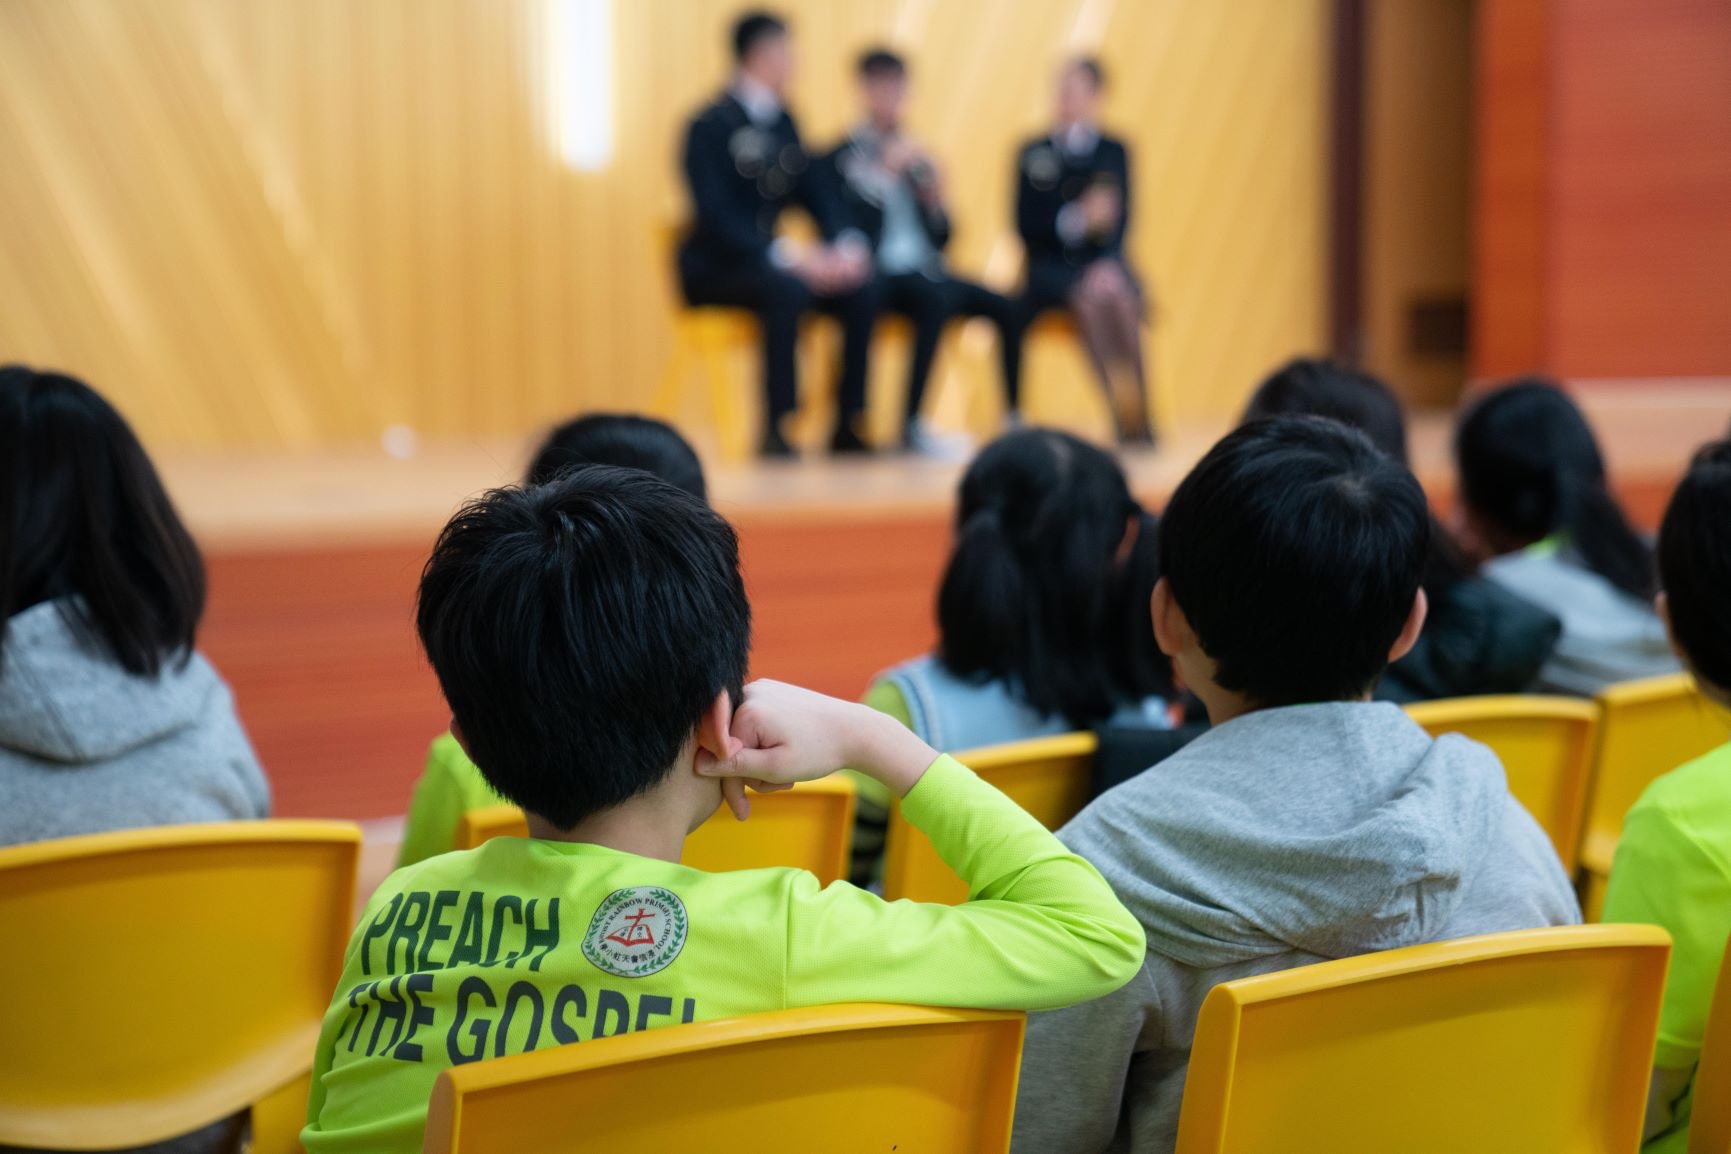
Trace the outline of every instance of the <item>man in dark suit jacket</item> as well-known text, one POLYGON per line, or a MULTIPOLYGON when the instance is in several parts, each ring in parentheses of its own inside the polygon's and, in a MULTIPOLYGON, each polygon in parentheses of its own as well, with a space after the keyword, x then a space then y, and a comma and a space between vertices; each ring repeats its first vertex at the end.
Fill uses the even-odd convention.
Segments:
POLYGON ((906 63, 894 53, 879 47, 862 54, 856 70, 866 115, 847 137, 816 164, 821 177, 832 186, 850 224, 866 235, 872 250, 883 309, 906 317, 913 323, 914 337, 906 396, 903 447, 930 455, 951 456, 955 448, 926 428, 920 416, 921 403, 946 323, 956 316, 987 316, 997 325, 1005 357, 1016 335, 1012 302, 980 285, 950 275, 942 255, 952 233, 940 172, 930 156, 903 131, 902 116, 907 87, 906 63))
POLYGON ((1121 141, 1100 133, 1096 118, 1104 73, 1096 60, 1082 59, 1069 64, 1060 75, 1056 122, 1050 133, 1025 144, 1018 155, 1017 219, 1026 254, 1026 280, 1020 304, 1024 324, 1051 308, 1071 311, 1098 378, 1112 400, 1121 438, 1132 441, 1152 441, 1140 328, 1144 309, 1139 284, 1126 259, 1125 238, 1129 223, 1130 177, 1127 150, 1121 141), (1130 388, 1115 387, 1115 374, 1129 374, 1130 388))
POLYGON ((741 17, 732 30, 736 73, 731 87, 692 119, 686 136, 683 160, 695 216, 678 258, 681 281, 688 303, 739 306, 756 312, 762 329, 766 417, 761 449, 764 456, 791 456, 784 422, 797 403, 796 343, 799 317, 814 307, 838 317, 844 326, 838 421, 830 446, 834 452, 866 451, 859 425, 865 403, 870 333, 878 309, 865 238, 846 231, 843 212, 824 182, 814 179, 794 121, 781 98, 793 65, 786 25, 777 17, 760 12, 741 17), (802 205, 817 223, 825 243, 802 250, 774 234, 779 213, 790 201, 802 205))

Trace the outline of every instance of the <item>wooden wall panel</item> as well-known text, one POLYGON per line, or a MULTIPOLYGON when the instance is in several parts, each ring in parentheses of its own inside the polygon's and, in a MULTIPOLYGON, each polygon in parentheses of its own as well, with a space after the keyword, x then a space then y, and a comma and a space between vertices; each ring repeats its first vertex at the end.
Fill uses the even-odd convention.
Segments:
MULTIPOLYGON (((668 330, 668 278, 656 232, 678 201, 674 166, 681 120, 723 81, 726 22, 738 5, 717 0, 617 0, 611 5, 615 142, 604 171, 574 172, 550 149, 546 88, 561 66, 549 47, 555 0, 11 0, 0 9, 0 356, 68 367, 113 394, 155 446, 299 446, 370 440, 397 423, 439 438, 521 432, 577 409, 639 405, 660 365, 668 330)), ((802 64, 797 107, 814 143, 834 135, 851 117, 850 59, 866 43, 884 39, 908 51, 917 72, 913 121, 947 163, 961 227, 954 256, 961 270, 1007 275, 1016 261, 1008 230, 1012 147, 1043 120, 1054 64, 1068 51, 1099 49, 1114 76, 1108 117, 1137 147, 1136 257, 1160 300, 1155 353, 1172 414, 1221 416, 1233 410, 1260 370, 1323 341, 1323 0, 790 0, 802 64)), ((1048 416, 1085 423, 1101 416, 1075 354, 1038 350, 1031 365, 1048 416)), ((991 384, 989 347, 971 346, 957 365, 964 379, 991 384)))
POLYGON ((1549 332, 1554 371, 1570 377, 1731 376, 1731 5, 1722 0, 1575 0, 1559 7, 1553 31, 1555 112, 1551 141, 1554 220, 1547 272, 1554 293, 1549 332))

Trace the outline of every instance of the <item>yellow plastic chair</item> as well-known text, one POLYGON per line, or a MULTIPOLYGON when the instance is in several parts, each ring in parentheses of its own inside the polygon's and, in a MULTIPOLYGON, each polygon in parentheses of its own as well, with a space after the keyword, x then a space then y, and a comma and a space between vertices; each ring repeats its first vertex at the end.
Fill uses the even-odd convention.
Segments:
MULTIPOLYGON (((956 754, 956 758, 1011 798, 1050 829, 1058 829, 1085 806, 1089 799, 1090 775, 1098 741, 1092 733, 1082 732, 1005 744, 956 754)), ((883 875, 884 893, 887 900, 907 899, 956 905, 968 899, 967 885, 945 864, 926 836, 904 819, 897 807, 891 814, 886 838, 883 875)))
POLYGON ((155 828, 61 839, 0 850, 0 988, 9 992, 4 1012, 5 1074, 0 1077, 0 1145, 76 1150, 135 1146, 181 1135, 252 1107, 255 1152, 297 1152, 316 1037, 339 973, 349 931, 361 832, 350 823, 261 821, 155 828))
POLYGON ((1700 1061, 1696 1069, 1687 1154, 1731 1154, 1731 943, 1728 943, 1704 1035, 1700 1061))
POLYGON ((1691 677, 1682 673, 1609 686, 1597 696, 1601 720, 1581 854, 1583 870, 1583 906, 1590 920, 1596 920, 1603 903, 1604 890, 1625 816, 1655 778, 1731 740, 1731 717, 1701 696, 1691 677))
POLYGON ((1178 1131, 1177 1154, 1274 1154, 1325 1151, 1335 1154, 1534 1154, 1633 1154, 1639 1142, 1670 941, 1663 929, 1647 926, 1570 926, 1461 939, 1314 965, 1220 984, 1206 998, 1195 1031, 1178 1131))
MULTIPOLYGON (((852 782, 839 776, 803 783, 789 790, 751 795, 752 813, 748 822, 738 822, 724 806, 686 840, 683 863, 712 873, 782 865, 809 870, 824 884, 847 876, 856 793, 852 782)), ((528 836, 528 827, 522 811, 517 806, 497 805, 467 812, 460 821, 456 841, 457 849, 472 848, 495 836, 528 836)))
MULTIPOLYGON (((747 397, 754 394, 755 387, 740 378, 736 362, 739 351, 756 349, 760 333, 755 315, 747 309, 722 306, 689 306, 680 298, 676 285, 672 291, 672 332, 667 360, 652 394, 650 413, 672 423, 679 414, 686 383, 694 369, 700 371, 708 394, 723 456, 731 460, 745 460, 751 452, 747 397)), ((664 222, 657 230, 656 246, 661 266, 676 278, 677 250, 686 228, 684 222, 664 222)))
POLYGON ((861 1004, 818 1007, 651 1030, 450 1068, 441 1073, 432 1093, 424 1154, 558 1154, 610 1150, 695 1151, 716 1154, 798 1151, 804 1154, 897 1150, 927 1154, 986 1154, 1008 1150, 1024 1025, 1023 1014, 861 1004))
POLYGON ((1536 696, 1484 696, 1416 703, 1407 707, 1407 713, 1433 736, 1454 732, 1485 744, 1497 754, 1505 769, 1511 792, 1538 821, 1551 840, 1564 867, 1572 873, 1578 862, 1580 838, 1588 794, 1599 709, 1592 703, 1573 698, 1536 696))

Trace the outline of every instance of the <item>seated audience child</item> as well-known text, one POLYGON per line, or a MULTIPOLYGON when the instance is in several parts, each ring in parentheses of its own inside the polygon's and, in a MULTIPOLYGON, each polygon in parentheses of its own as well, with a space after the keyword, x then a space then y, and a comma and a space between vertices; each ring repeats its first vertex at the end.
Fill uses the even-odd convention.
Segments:
POLYGON ((1163 516, 1152 624, 1161 647, 1206 706, 1214 727, 1153 769, 1102 795, 1058 833, 1061 841, 1099 867, 1147 932, 1148 952, 1139 976, 1114 994, 1064 1011, 1031 1016, 1017 1105, 1015 1151, 1172 1150, 1191 1038, 1203 998, 1219 982, 1320 961, 1470 934, 1574 922, 1580 916, 1569 882, 1545 834, 1509 792, 1501 765, 1487 748, 1454 734, 1433 740, 1396 705, 1369 700, 1383 667, 1406 652, 1423 625, 1426 603, 1420 586, 1431 526, 1424 495, 1410 473, 1355 430, 1318 418, 1285 418, 1246 425, 1217 444, 1178 487, 1163 516))
POLYGON ((1536 686, 1547 691, 1590 696, 1609 683, 1672 672, 1678 667, 1650 601, 1654 583, 1651 550, 1632 528, 1610 492, 1599 447, 1582 413, 1566 395, 1548 382, 1528 379, 1487 394, 1463 415, 1456 434, 1462 545, 1490 579, 1561 617, 1562 635, 1536 686))
MULTIPOLYGON (((1647 1126, 1650 1151, 1681 1154, 1688 1148, 1694 1072, 1731 925, 1731 748, 1730 743, 1658 779, 1644 793, 1625 820, 1607 890, 1603 915, 1606 922, 1651 922, 1665 927, 1673 937, 1673 952, 1661 1016, 1647 1126)), ((1672 498, 1659 535, 1658 560, 1661 585, 1658 607, 1678 652, 1715 710, 1731 709, 1731 441, 1721 441, 1702 449, 1672 498)), ((1722 715, 1731 731, 1731 713, 1722 715)))
MULTIPOLYGON (((1147 613, 1155 563, 1157 521, 1138 505, 1116 460, 1100 449, 1059 430, 1027 429, 1003 435, 980 452, 959 483, 954 545, 938 593, 939 642, 936 652, 907 660, 878 675, 864 702, 897 718, 937 749, 955 751, 1084 729, 1106 723, 1166 728, 1172 690, 1170 663, 1155 649, 1147 613)), ((881 854, 888 800, 862 782, 854 846, 854 881, 864 884, 881 854)))
MULTIPOLYGON (((1377 698, 1402 702, 1480 694, 1520 693, 1531 686, 1555 647, 1562 623, 1549 612, 1476 573, 1453 541, 1433 522, 1431 544, 1423 579, 1429 609, 1425 626, 1409 654, 1391 664, 1376 688, 1377 698)), ((1401 464, 1409 462, 1404 414, 1394 394, 1377 378, 1324 360, 1295 359, 1267 378, 1250 400, 1242 422, 1283 415, 1310 415, 1330 418, 1364 431, 1375 445, 1401 464)))
MULTIPOLYGON (((706 499, 706 483, 698 456, 676 430, 659 420, 627 414, 591 414, 567 421, 552 430, 531 462, 526 482, 532 485, 544 484, 566 469, 585 464, 602 464, 639 469, 653 474, 700 499, 706 499)), ((500 804, 500 798, 462 750, 455 738, 447 731, 432 742, 422 776, 414 788, 399 848, 399 867, 452 850, 460 818, 468 811, 500 804)))
POLYGON ((732 528, 698 499, 641 471, 591 465, 536 488, 495 490, 462 509, 443 531, 422 576, 416 626, 454 717, 452 731, 496 790, 528 811, 531 838, 500 838, 397 870, 373 896, 354 935, 317 1045, 304 1146, 310 1151, 417 1152, 437 1073, 453 1064, 668 1025, 808 1005, 859 1000, 1008 1008, 1055 1007, 1109 992, 1136 973, 1143 933, 1096 871, 1008 799, 884 714, 771 681, 744 687, 751 622, 732 528), (884 901, 842 882, 823 888, 811 874, 787 867, 709 874, 677 864, 684 840, 726 800, 745 817, 747 781, 772 787, 821 776, 846 764, 892 792, 978 899, 955 907, 884 901))
POLYGON ((269 815, 269 790, 224 681, 194 646, 205 597, 204 565, 145 452, 122 416, 91 388, 68 376, 11 365, 0 369, 0 634, 0 845, 136 827, 260 818, 269 815))

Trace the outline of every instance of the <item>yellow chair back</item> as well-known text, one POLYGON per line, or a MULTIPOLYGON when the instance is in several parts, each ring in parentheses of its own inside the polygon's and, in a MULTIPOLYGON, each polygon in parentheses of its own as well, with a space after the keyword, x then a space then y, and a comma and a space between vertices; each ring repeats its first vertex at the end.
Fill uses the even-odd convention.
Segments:
POLYGON ((1596 705, 1575 698, 1536 696, 1482 696, 1417 703, 1407 707, 1407 713, 1433 736, 1455 732, 1487 745, 1497 754, 1505 769, 1511 792, 1534 816, 1550 838, 1562 863, 1571 874, 1576 867, 1582 826, 1587 803, 1598 714, 1596 705))
POLYGON ((1728 943, 1703 1039, 1700 1061, 1695 1076, 1688 1146, 1688 1154, 1731 1154, 1731 943, 1728 943))
POLYGON ((1584 864, 1595 873, 1607 874, 1626 814, 1653 779, 1731 740, 1731 718, 1703 697, 1687 673, 1610 685, 1597 696, 1601 719, 1595 759, 1594 787, 1590 799, 1582 851, 1584 864))
POLYGON ((1467 938, 1329 962, 1220 984, 1205 999, 1195 1033, 1179 1127, 1177 1154, 1238 1154, 1322 1150, 1337 1154, 1456 1154, 1634 1152, 1639 1142, 1670 941, 1663 929, 1647 926, 1570 926, 1467 938))
POLYGON ((178 1136, 285 1093, 297 1099, 254 1114, 255 1151, 295 1151, 316 1038, 339 973, 349 933, 361 836, 357 826, 335 822, 263 821, 154 828, 77 837, 0 849, 0 988, 8 991, 3 1026, 6 1074, 0 1078, 0 1145, 76 1149, 128 1147, 178 1136))
MULTIPOLYGON (((1081 732, 993 746, 956 754, 955 758, 1010 797, 1050 829, 1058 829, 1085 806, 1089 799, 1090 775, 1098 741, 1092 733, 1081 732)), ((892 813, 886 838, 883 877, 885 898, 956 904, 967 901, 967 886, 941 859, 927 837, 904 819, 897 808, 892 813)))
MULTIPOLYGON (((765 794, 751 794, 752 814, 748 822, 738 822, 724 806, 686 840, 683 864, 712 872, 779 866, 807 869, 825 884, 847 876, 856 793, 852 781, 837 776, 800 784, 793 789, 765 794)), ((459 849, 472 848, 495 836, 528 836, 525 815, 517 806, 498 805, 467 812, 460 821, 456 844, 459 849)))
POLYGON ((452 1068, 441 1073, 432 1094, 424 1154, 560 1154, 606 1150, 701 1151, 726 1154, 779 1150, 816 1154, 847 1151, 1003 1152, 1008 1149, 1024 1024, 1023 1014, 863 1004, 800 1009, 633 1033, 452 1068))

